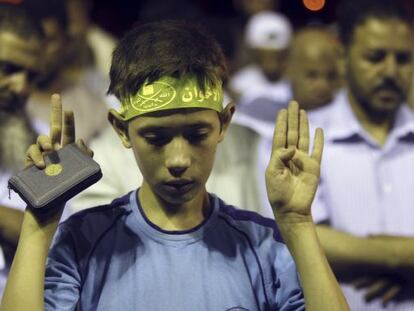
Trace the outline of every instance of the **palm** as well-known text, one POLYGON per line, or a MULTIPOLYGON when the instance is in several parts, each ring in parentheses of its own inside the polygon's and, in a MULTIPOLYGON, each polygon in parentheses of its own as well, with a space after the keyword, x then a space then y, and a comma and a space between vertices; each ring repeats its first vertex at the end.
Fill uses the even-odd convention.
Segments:
POLYGON ((288 111, 283 110, 279 113, 276 125, 271 159, 266 172, 266 182, 269 200, 271 204, 276 217, 288 214, 298 216, 310 217, 310 207, 319 182, 320 163, 323 145, 323 135, 321 130, 317 130, 312 154, 308 156, 309 142, 309 128, 306 114, 303 110, 299 112, 298 104, 294 102, 289 105, 288 111))

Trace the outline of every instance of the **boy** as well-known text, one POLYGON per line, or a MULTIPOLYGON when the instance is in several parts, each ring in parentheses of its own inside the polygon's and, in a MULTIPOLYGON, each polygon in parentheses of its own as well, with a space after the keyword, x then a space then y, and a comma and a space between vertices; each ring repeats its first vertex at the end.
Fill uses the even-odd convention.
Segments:
MULTIPOLYGON (((284 243, 273 220, 262 218, 254 213, 238 211, 205 190, 205 184, 212 167, 217 144, 222 141, 234 111, 233 103, 222 108, 222 83, 227 76, 223 54, 215 41, 194 25, 170 21, 146 24, 132 30, 121 40, 113 55, 110 91, 122 101, 121 112, 110 110, 109 119, 125 147, 132 148, 144 180, 140 188, 106 206, 87 210, 75 215, 59 227, 49 254, 45 277, 45 259, 63 207, 56 207, 55 212, 48 215, 41 215, 28 208, 26 212, 20 242, 1 310, 121 310, 302 310, 306 307, 310 310, 347 310, 346 303, 319 245, 310 213, 310 207, 318 182, 323 143, 322 130, 317 130, 312 155, 308 157, 309 137, 306 113, 293 103, 278 115, 273 153, 267 173, 268 192, 284 243), (299 271, 303 293, 297 277, 299 271)), ((43 154, 75 140, 73 114, 65 111, 62 130, 62 114, 59 96, 52 96, 51 136, 39 136, 37 143, 28 149, 28 162, 44 169, 43 154)), ((85 152, 90 152, 84 145, 79 144, 85 152)))

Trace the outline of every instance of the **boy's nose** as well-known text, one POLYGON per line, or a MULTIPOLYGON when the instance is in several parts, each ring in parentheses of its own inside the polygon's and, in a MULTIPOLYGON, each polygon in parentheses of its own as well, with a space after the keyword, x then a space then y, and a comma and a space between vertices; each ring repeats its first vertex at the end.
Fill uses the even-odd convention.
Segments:
POLYGON ((166 152, 166 166, 171 174, 175 177, 179 177, 190 167, 191 163, 191 159, 189 151, 187 142, 182 138, 174 138, 167 147, 166 152))

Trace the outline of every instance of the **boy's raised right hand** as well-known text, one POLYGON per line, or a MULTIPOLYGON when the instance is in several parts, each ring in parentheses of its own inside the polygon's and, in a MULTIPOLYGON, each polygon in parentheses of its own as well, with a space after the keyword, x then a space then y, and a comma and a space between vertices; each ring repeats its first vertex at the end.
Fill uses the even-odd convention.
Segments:
MULTIPOLYGON (((38 136, 36 143, 31 145, 27 150, 25 164, 26 166, 34 165, 40 169, 44 169, 45 165, 44 156, 52 152, 60 149, 66 145, 75 142, 75 121, 73 111, 64 111, 62 114, 62 104, 60 95, 54 93, 51 97, 50 130, 50 136, 42 135, 38 136)), ((77 146, 86 154, 92 157, 94 152, 86 146, 82 139, 78 139, 76 142, 77 146)))

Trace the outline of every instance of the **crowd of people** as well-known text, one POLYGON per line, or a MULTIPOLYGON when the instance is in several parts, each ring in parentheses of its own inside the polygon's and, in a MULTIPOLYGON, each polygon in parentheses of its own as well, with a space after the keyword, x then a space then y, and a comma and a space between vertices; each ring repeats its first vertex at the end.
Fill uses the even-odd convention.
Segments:
POLYGON ((289 18, 278 11, 277 1, 233 1, 246 18, 231 35, 231 53, 210 26, 183 20, 141 21, 118 40, 90 21, 88 0, 0 1, 0 283, 1 311, 20 310, 306 310, 405 311, 414 310, 414 219, 413 214, 414 158, 414 18, 400 2, 388 0, 341 0, 334 25, 315 23, 296 29, 289 18), (43 156, 74 142, 101 166, 103 179, 48 213, 36 212, 7 187, 9 178, 29 165, 45 169, 43 156))

